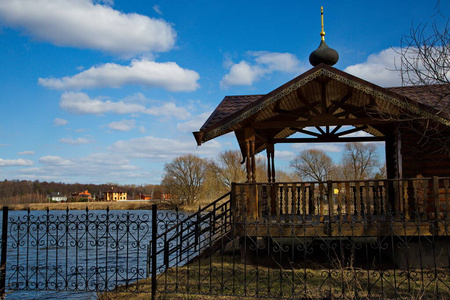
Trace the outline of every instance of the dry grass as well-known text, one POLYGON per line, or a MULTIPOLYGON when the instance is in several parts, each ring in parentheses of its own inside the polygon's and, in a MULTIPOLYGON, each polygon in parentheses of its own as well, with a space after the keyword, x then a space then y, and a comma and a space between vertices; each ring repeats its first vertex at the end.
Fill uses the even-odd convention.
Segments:
POLYGON ((10 210, 46 210, 47 208, 50 210, 66 210, 67 208, 70 210, 85 210, 87 206, 88 210, 106 210, 108 206, 110 210, 151 210, 153 204, 158 204, 158 209, 168 209, 167 205, 158 201, 119 201, 115 202, 78 202, 56 203, 38 203, 16 204, 8 206, 10 210))
MULTIPOLYGON (((231 300, 252 297, 267 299, 281 298, 302 299, 328 299, 331 292, 331 298, 342 299, 366 299, 367 297, 379 299, 450 299, 450 291, 444 279, 449 275, 447 270, 438 270, 443 277, 438 280, 432 276, 433 270, 422 278, 416 275, 421 270, 411 270, 411 278, 402 270, 368 270, 346 266, 336 269, 300 267, 294 268, 280 268, 275 265, 240 263, 240 255, 221 255, 217 254, 210 258, 195 261, 186 266, 169 269, 165 273, 158 275, 158 290, 166 292, 159 293, 157 299, 202 299, 231 300), (435 293, 438 287, 440 293, 439 298, 435 293), (409 288, 407 283, 408 279, 412 282, 409 288), (222 295, 239 295, 237 296, 220 296, 222 295), (209 296, 203 296, 209 294, 218 294, 209 296), (379 278, 382 273, 383 279, 379 278)), ((137 289, 147 293, 123 292, 126 287, 119 287, 117 292, 106 293, 99 296, 99 300, 138 299, 149 299, 151 288, 150 279, 140 280, 138 285, 132 284, 128 287, 128 291, 137 289)))

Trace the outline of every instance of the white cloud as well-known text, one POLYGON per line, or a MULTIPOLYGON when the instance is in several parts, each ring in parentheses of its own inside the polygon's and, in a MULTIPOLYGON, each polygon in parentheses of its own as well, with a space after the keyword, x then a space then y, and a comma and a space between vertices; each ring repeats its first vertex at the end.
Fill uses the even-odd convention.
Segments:
POLYGON ((36 153, 33 151, 21 151, 23 152, 18 152, 19 155, 32 155, 36 153))
POLYGON ((113 102, 109 100, 103 101, 99 99, 91 99, 87 94, 78 92, 67 92, 62 95, 59 104, 61 108, 75 114, 98 114, 109 113, 126 114, 138 112, 145 110, 144 106, 137 104, 130 103, 126 103, 122 101, 117 102, 113 102))
POLYGON ((375 84, 385 87, 401 86, 402 82, 399 71, 393 71, 396 69, 395 65, 400 63, 400 56, 397 52, 401 50, 397 48, 392 49, 390 48, 377 53, 369 55, 366 62, 350 66, 344 69, 345 72, 361 78, 375 84))
POLYGON ((157 14, 162 15, 164 14, 162 12, 159 5, 155 5, 154 4, 153 9, 157 14))
POLYGON ((179 119, 186 119, 190 117, 190 114, 185 108, 176 106, 174 102, 168 102, 170 103, 165 103, 164 102, 162 106, 154 106, 147 109, 143 111, 143 113, 155 116, 159 116, 172 117, 179 119))
POLYGON ((60 143, 73 145, 86 144, 92 143, 93 141, 89 139, 83 138, 79 138, 75 139, 71 138, 63 138, 59 140, 60 143))
MULTIPOLYGON (((151 51, 169 51, 175 44, 176 34, 172 26, 163 20, 150 18, 146 16, 133 13, 125 13, 118 11, 107 5, 96 4, 89 0, 16 0, 14 1, 0 1, 0 17, 4 24, 22 29, 33 38, 60 46, 71 46, 81 48, 96 49, 107 52, 124 55, 134 55, 151 51)), ((102 1, 106 3, 111 3, 111 1, 102 1)))
POLYGON ((182 132, 189 132, 198 131, 212 113, 213 112, 209 111, 204 113, 203 113, 186 122, 180 123, 177 124, 177 129, 182 132))
POLYGON ((221 87, 224 88, 235 85, 251 85, 262 78, 265 75, 275 72, 295 73, 295 72, 299 73, 304 69, 300 67, 300 62, 295 55, 288 53, 282 53, 263 51, 250 51, 246 53, 254 58, 254 63, 250 63, 244 60, 234 65, 227 56, 225 66, 226 67, 230 68, 229 73, 224 76, 221 82, 221 87))
POLYGON ((135 126, 136 121, 134 119, 132 120, 128 120, 124 119, 120 121, 115 121, 108 124, 108 128, 113 130, 120 131, 128 131, 134 128, 135 126))
POLYGON ((67 124, 68 122, 67 120, 59 118, 55 118, 53 121, 54 126, 63 126, 67 124))
POLYGON ((291 151, 281 150, 276 150, 275 153, 275 159, 284 160, 290 160, 294 158, 295 157, 295 153, 291 151))
POLYGON ((194 71, 182 68, 173 62, 160 63, 143 59, 139 60, 133 60, 129 66, 125 66, 113 63, 109 63, 96 67, 91 68, 73 76, 67 76, 59 79, 51 78, 39 78, 38 83, 43 86, 53 89, 66 90, 77 90, 89 88, 118 88, 125 85, 140 85, 153 88, 162 88, 172 92, 191 91, 196 90, 199 86, 197 82, 200 77, 198 73, 194 71))
POLYGON ((136 183, 137 178, 147 181, 150 180, 154 183, 158 183, 161 179, 161 172, 158 170, 148 170, 144 171, 140 168, 130 164, 129 160, 118 154, 104 153, 95 153, 84 157, 76 158, 64 158, 57 156, 44 156, 39 159, 40 166, 31 168, 21 169, 18 177, 33 180, 37 179, 41 180, 69 182, 91 182, 95 183, 116 182, 123 182, 136 183))
POLYGON ((194 137, 188 140, 160 138, 157 137, 147 136, 144 137, 127 140, 118 141, 111 146, 109 150, 127 155, 127 156, 135 158, 145 158, 160 161, 168 162, 176 157, 190 153, 198 155, 211 157, 217 154, 221 147, 220 143, 215 140, 209 141, 208 143, 197 148, 194 137))
POLYGON ((70 165, 72 164, 70 160, 64 159, 58 156, 53 156, 50 155, 42 157, 39 159, 39 163, 50 166, 57 166, 70 165))
POLYGON ((186 119, 190 117, 190 114, 186 108, 177 106, 174 102, 165 102, 158 106, 147 107, 141 104, 137 104, 129 101, 133 101, 134 97, 133 97, 115 102, 110 100, 96 99, 90 98, 87 94, 79 92, 67 92, 62 95, 59 104, 61 108, 75 114, 94 114, 99 115, 107 113, 124 114, 142 113, 160 117, 173 117, 179 119, 186 119))
POLYGON ((230 72, 224 76, 221 82, 221 87, 226 87, 236 85, 251 85, 258 80, 266 73, 265 70, 258 66, 253 66, 245 61, 242 61, 237 64, 235 64, 230 68, 230 72))
POLYGON ((292 148, 300 151, 312 149, 316 149, 321 150, 327 153, 338 153, 343 152, 344 148, 343 149, 344 145, 343 143, 339 144, 323 143, 310 143, 306 144, 302 143, 303 144, 292 144, 292 148))
POLYGON ((19 166, 29 166, 33 165, 33 162, 31 160, 21 159, 0 159, 0 167, 4 167, 19 166))
POLYGON ((300 72, 301 70, 300 66, 300 62, 295 55, 288 53, 282 53, 262 51, 258 51, 256 52, 249 52, 249 54, 255 57, 255 61, 259 64, 265 66, 268 72, 278 71, 283 72, 289 73, 300 72))

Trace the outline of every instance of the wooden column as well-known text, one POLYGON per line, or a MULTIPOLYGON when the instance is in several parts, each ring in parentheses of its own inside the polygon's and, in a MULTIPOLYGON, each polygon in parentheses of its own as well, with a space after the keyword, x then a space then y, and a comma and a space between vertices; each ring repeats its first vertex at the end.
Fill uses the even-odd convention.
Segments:
POLYGON ((247 181, 248 182, 256 182, 256 178, 255 145, 255 133, 253 128, 245 128, 244 132, 245 136, 246 163, 247 181))
MULTIPOLYGON (((386 158, 386 171, 388 179, 398 179, 402 178, 402 167, 401 144, 401 137, 397 127, 395 128, 392 134, 386 138, 385 144, 386 158)), ((387 191, 390 203, 390 207, 394 210, 401 209, 401 196, 398 192, 402 190, 400 182, 392 182, 392 185, 390 184, 387 191)))
POLYGON ((273 143, 269 143, 266 148, 267 156, 267 165, 268 169, 267 170, 267 174, 268 182, 275 182, 275 174, 274 155, 275 151, 274 149, 274 145, 273 143))
MULTIPOLYGON (((255 132, 253 128, 245 128, 244 132, 245 138, 246 162, 247 179, 247 183, 256 183, 256 171, 255 148, 255 132)), ((247 218, 255 220, 258 218, 258 213, 259 211, 257 187, 256 185, 249 185, 248 190, 246 194, 246 198, 247 218)))

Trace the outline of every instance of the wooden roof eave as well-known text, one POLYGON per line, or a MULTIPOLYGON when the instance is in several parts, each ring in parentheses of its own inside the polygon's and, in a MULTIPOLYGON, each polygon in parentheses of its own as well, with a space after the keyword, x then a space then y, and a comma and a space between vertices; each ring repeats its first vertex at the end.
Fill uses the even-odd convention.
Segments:
POLYGON ((198 145, 214 138, 235 130, 243 125, 247 119, 258 113, 258 112, 279 100, 285 96, 318 77, 323 75, 346 84, 350 87, 361 91, 372 96, 388 102, 402 109, 405 109, 418 115, 429 118, 444 124, 450 127, 450 120, 434 114, 425 108, 426 105, 419 103, 408 98, 341 71, 324 64, 320 64, 297 77, 243 108, 235 112, 216 123, 208 127, 204 127, 200 130, 201 134, 195 134, 198 145))

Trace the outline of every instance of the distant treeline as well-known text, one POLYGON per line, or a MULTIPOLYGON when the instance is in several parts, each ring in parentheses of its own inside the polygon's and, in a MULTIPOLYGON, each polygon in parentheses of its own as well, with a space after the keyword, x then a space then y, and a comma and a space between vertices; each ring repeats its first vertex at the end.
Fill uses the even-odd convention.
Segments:
POLYGON ((138 198, 140 194, 151 195, 158 192, 161 192, 161 185, 120 185, 115 183, 95 184, 89 184, 73 183, 73 184, 57 182, 17 180, 5 180, 0 182, 0 205, 28 203, 39 203, 48 202, 47 196, 53 192, 58 192, 62 195, 69 197, 74 193, 78 193, 84 191, 88 191, 97 198, 101 198, 104 192, 108 191, 112 187, 118 188, 126 192, 129 196, 129 198, 138 198))

